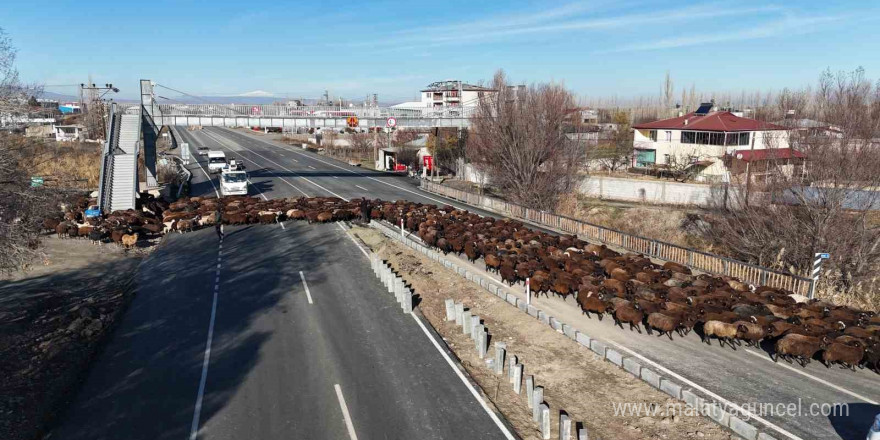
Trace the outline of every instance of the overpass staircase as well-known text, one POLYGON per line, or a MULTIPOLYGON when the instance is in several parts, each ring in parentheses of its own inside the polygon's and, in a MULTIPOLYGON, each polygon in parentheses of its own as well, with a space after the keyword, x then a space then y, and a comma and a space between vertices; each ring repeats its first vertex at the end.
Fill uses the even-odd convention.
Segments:
POLYGON ((111 108, 108 124, 108 135, 104 146, 98 202, 101 210, 106 213, 120 210, 135 209, 138 190, 138 156, 140 152, 141 121, 142 117, 140 113, 120 112, 114 103, 111 108))

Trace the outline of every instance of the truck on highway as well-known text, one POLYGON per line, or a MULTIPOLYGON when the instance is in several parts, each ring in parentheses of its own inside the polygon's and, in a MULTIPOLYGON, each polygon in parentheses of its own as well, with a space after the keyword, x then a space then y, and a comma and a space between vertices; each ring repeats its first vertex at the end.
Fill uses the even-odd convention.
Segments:
POLYGON ((220 172, 227 167, 227 163, 225 154, 221 151, 209 151, 207 155, 208 157, 208 168, 209 172, 214 173, 220 172))
POLYGON ((247 195, 248 191, 248 179, 245 171, 237 168, 227 168, 221 172, 220 183, 221 196, 238 195, 247 195))

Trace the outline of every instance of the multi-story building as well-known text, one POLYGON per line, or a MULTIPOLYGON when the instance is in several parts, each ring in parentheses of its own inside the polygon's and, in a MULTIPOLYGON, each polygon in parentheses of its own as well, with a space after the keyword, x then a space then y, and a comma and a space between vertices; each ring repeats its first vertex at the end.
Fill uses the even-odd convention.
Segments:
POLYGON ((698 181, 721 180, 728 171, 724 164, 724 158, 748 150, 778 150, 775 154, 762 156, 775 157, 789 150, 788 133, 785 127, 742 117, 729 111, 719 111, 710 103, 701 105, 697 111, 689 113, 673 118, 634 125, 633 148, 633 166, 647 168, 673 168, 677 171, 692 173, 698 181))
POLYGON ((457 112, 464 108, 474 108, 487 93, 495 92, 490 88, 470 84, 457 80, 447 80, 432 83, 420 91, 420 100, 398 104, 392 107, 398 109, 417 110, 422 111, 427 110, 457 112))

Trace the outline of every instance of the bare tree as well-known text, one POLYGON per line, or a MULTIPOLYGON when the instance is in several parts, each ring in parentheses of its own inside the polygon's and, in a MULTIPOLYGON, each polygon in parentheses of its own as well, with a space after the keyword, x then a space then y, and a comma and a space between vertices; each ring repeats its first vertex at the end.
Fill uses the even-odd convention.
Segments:
POLYGON ((663 86, 663 103, 666 108, 672 107, 673 96, 674 94, 674 86, 673 81, 671 78, 670 73, 667 69, 665 76, 663 86))
POLYGON ((600 142, 596 147, 592 148, 588 151, 588 158, 597 163, 604 169, 613 172, 626 168, 630 163, 634 148, 633 145, 633 131, 628 113, 620 111, 613 114, 612 121, 616 126, 607 142, 600 142))
POLYGON ((565 133, 566 123, 575 104, 571 93, 560 84, 544 84, 525 87, 509 87, 504 72, 498 71, 490 86, 494 91, 492 95, 480 100, 472 120, 472 126, 468 139, 468 156, 480 171, 487 173, 493 185, 512 201, 532 208, 549 209, 555 207, 559 196, 573 189, 578 181, 578 174, 585 158, 578 142, 570 141, 565 133))
MULTIPOLYGON (((880 232, 872 211, 880 208, 880 144, 876 140, 880 132, 880 84, 872 85, 861 69, 851 73, 823 74, 817 91, 785 92, 777 97, 777 111, 796 108, 804 118, 819 122, 806 125, 792 122, 791 131, 770 138, 771 149, 767 151, 766 176, 759 182, 737 180, 731 184, 726 207, 719 199, 715 201, 715 212, 710 216, 707 236, 739 257, 764 265, 773 264, 799 274, 808 273, 814 252, 830 252, 832 259, 826 263, 826 270, 838 276, 825 278, 835 283, 828 290, 844 296, 857 291, 860 282, 864 283, 876 269, 880 250, 880 232), (804 166, 795 156, 806 156, 804 166)), ((873 306, 879 306, 877 295, 872 292, 873 306)))
POLYGON ((7 117, 12 121, 24 118, 40 109, 31 105, 30 98, 42 93, 42 87, 35 85, 26 85, 20 81, 19 74, 15 66, 15 61, 17 52, 10 39, 2 28, 0 28, 0 115, 7 117))
MULTIPOLYGON (((19 268, 37 255, 38 238, 42 217, 51 212, 53 203, 51 193, 31 188, 28 170, 24 166, 25 162, 31 163, 34 150, 33 140, 16 135, 0 134, 0 271, 9 271, 19 268)), ((8 37, 0 30, 0 114, 16 117, 27 116, 32 109, 28 106, 29 95, 34 89, 22 84, 14 64, 15 52, 8 37)))

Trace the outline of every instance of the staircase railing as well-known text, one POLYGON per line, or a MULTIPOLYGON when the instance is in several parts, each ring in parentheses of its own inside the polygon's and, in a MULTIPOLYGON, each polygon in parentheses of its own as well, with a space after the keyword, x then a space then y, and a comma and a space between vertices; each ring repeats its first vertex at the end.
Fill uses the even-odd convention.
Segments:
POLYGON ((116 114, 117 110, 116 103, 112 103, 110 107, 109 114, 107 121, 107 137, 104 144, 99 181, 99 191, 98 202, 99 208, 102 212, 109 204, 112 182, 112 177, 106 176, 112 169, 112 157, 114 145, 114 141, 117 137, 118 125, 116 122, 116 114))

